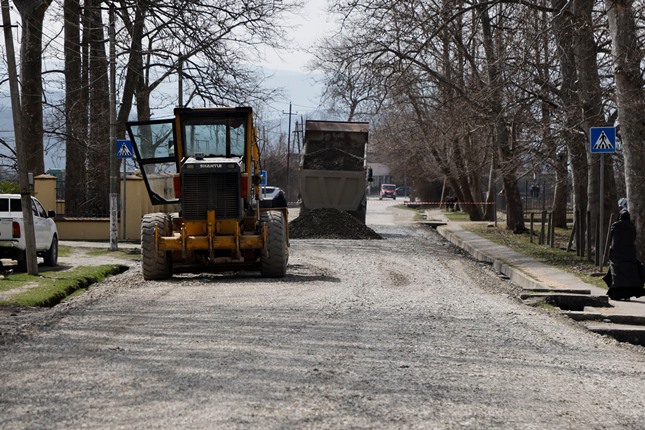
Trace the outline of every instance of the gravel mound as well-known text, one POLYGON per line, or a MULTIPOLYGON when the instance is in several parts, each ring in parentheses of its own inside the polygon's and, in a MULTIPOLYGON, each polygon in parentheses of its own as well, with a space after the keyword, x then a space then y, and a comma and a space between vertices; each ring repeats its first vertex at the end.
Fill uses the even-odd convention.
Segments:
POLYGON ((359 240, 374 239, 383 239, 380 235, 370 228, 363 224, 357 219, 349 213, 335 209, 326 208, 308 210, 289 223, 289 237, 292 239, 355 239, 359 240))
POLYGON ((328 148, 316 152, 303 155, 303 169, 318 170, 349 171, 358 171, 363 170, 364 164, 364 154, 356 155, 341 149, 333 148, 328 148))

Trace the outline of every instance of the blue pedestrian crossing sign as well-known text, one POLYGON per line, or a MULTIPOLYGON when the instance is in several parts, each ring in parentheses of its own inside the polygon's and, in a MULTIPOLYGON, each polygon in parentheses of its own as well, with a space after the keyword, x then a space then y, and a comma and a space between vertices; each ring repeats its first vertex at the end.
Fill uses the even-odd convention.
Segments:
POLYGON ((590 132, 590 145, 591 153, 616 153, 616 132, 614 127, 591 127, 590 132))
POLYGON ((260 184, 262 186, 266 186, 267 184, 268 177, 267 172, 266 170, 262 170, 258 173, 261 177, 262 178, 260 184))
POLYGON ((116 151, 116 157, 119 159, 124 159, 133 158, 134 155, 132 143, 130 140, 117 140, 116 151))

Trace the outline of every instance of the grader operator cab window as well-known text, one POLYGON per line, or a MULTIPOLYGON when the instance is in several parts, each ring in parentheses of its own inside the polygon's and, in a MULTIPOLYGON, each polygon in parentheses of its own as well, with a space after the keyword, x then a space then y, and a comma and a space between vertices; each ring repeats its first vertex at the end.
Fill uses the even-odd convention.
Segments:
MULTIPOLYGON (((145 184, 153 205, 170 204, 178 203, 181 190, 186 184, 180 180, 181 168, 188 163, 194 168, 193 160, 221 159, 216 162, 225 162, 229 165, 243 166, 251 161, 246 156, 247 144, 253 128, 249 126, 249 109, 202 109, 176 108, 175 118, 136 122, 128 122, 126 125, 145 184), (173 187, 162 187, 159 178, 173 176, 173 187)), ((239 195, 234 202, 237 208, 239 195)), ((204 183, 197 187, 204 188, 204 183)), ((237 184, 239 178, 233 181, 237 184)))
POLYGON ((139 167, 144 178, 145 184, 153 204, 162 204, 177 203, 178 201, 172 194, 172 190, 163 190, 151 184, 151 178, 169 176, 178 172, 178 167, 176 139, 173 119, 167 119, 142 122, 127 123, 128 134, 133 145, 139 167))
POLYGON ((146 124, 132 125, 131 131, 142 159, 147 159, 174 158, 175 154, 175 149, 173 135, 173 126, 171 121, 162 122, 161 121, 146 124))
POLYGON ((246 135, 245 118, 239 117, 231 117, 219 119, 207 119, 202 118, 188 119, 183 122, 183 129, 182 131, 185 144, 185 157, 193 157, 197 154, 203 154, 207 157, 225 157, 227 158, 244 156, 246 135))

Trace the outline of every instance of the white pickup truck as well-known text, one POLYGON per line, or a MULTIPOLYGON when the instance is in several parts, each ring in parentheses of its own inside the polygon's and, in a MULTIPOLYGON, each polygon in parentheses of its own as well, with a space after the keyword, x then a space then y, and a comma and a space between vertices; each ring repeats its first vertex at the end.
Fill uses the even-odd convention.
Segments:
MULTIPOLYGON (((21 198, 19 194, 0 194, 0 258, 16 260, 18 270, 23 271, 27 270, 26 257, 26 244, 22 210, 21 198)), ((56 266, 58 257, 58 234, 56 225, 54 221, 55 211, 46 212, 42 205, 36 198, 32 197, 32 205, 37 255, 44 258, 44 265, 49 266, 56 266)))

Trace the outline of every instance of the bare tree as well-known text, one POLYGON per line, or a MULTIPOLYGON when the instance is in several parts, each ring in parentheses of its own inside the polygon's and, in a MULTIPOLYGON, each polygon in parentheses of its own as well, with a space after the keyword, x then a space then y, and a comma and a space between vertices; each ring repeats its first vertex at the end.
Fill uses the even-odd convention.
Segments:
POLYGON ((68 214, 81 214, 86 201, 87 151, 87 100, 82 82, 81 19, 82 21, 81 5, 79 0, 64 0, 64 26, 65 38, 64 42, 65 80, 65 114, 63 119, 66 127, 64 139, 66 143, 66 162, 65 189, 65 209, 68 214))
POLYGON ((587 151, 589 127, 611 123, 612 87, 599 77, 607 72, 598 43, 607 43, 604 18, 595 11, 591 0, 571 2, 474 2, 448 1, 429 3, 360 1, 332 2, 332 10, 338 13, 343 23, 343 33, 319 47, 317 67, 326 73, 327 95, 337 102, 344 102, 349 112, 356 111, 357 100, 365 106, 365 100, 354 97, 354 90, 364 82, 373 82, 365 76, 378 77, 369 90, 377 89, 381 100, 399 100, 395 103, 380 102, 371 112, 381 115, 389 108, 401 109, 399 93, 405 95, 416 110, 420 130, 431 130, 433 147, 428 149, 438 167, 462 194, 469 188, 473 198, 480 192, 479 176, 463 177, 482 171, 483 165, 467 155, 474 153, 473 140, 491 150, 485 157, 489 166, 488 198, 491 203, 496 181, 501 182, 508 206, 507 228, 523 231, 524 217, 518 178, 547 166, 557 174, 553 206, 558 211, 558 225, 566 225, 568 160, 572 174, 574 204, 583 217, 589 210, 593 225, 581 227, 594 233, 600 201, 609 210, 616 195, 612 159, 606 162, 606 196, 599 196, 598 158, 587 151), (402 76, 415 76, 414 92, 399 83, 402 76), (449 123, 459 117, 461 131, 449 123))
MULTIPOLYGON (((262 102, 277 94, 262 87, 262 76, 244 64, 259 44, 279 46, 287 42, 283 26, 276 21, 281 15, 296 10, 300 5, 297 1, 281 2, 254 0, 249 2, 223 1, 185 1, 177 3, 121 0, 120 5, 117 44, 117 58, 121 100, 117 117, 117 137, 125 136, 125 124, 136 104, 137 118, 150 119, 155 108, 166 108, 178 105, 178 98, 169 97, 165 89, 163 96, 156 96, 162 86, 180 73, 189 91, 185 104, 202 105, 225 105, 262 102)), ((107 64, 102 3, 97 0, 87 0, 84 4, 76 0, 66 0, 63 9, 65 32, 65 114, 61 116, 65 122, 63 139, 67 146, 66 204, 68 212, 107 213, 109 173, 105 167, 105 158, 113 156, 108 137, 107 64)))
POLYGON ((43 122, 43 111, 42 102, 43 98, 42 75, 42 31, 45 14, 52 0, 37 1, 21 0, 13 0, 20 13, 22 21, 21 68, 21 74, 22 137, 26 147, 28 171, 36 175, 44 173, 43 122))
MULTIPOLYGON (((127 53, 128 62, 120 111, 118 117, 122 133, 124 121, 129 117, 133 96, 136 101, 138 118, 145 119, 152 113, 150 109, 151 96, 160 86, 179 74, 188 93, 184 105, 227 105, 245 103, 256 104, 270 99, 275 93, 261 87, 262 76, 244 64, 251 53, 261 44, 279 46, 283 44, 284 28, 275 21, 282 15, 295 10, 300 6, 298 2, 278 2, 263 0, 240 2, 231 0, 221 1, 185 1, 159 4, 142 1, 127 2, 122 0, 120 14, 126 33, 120 33, 121 51, 127 53)), ((171 105, 177 105, 177 99, 171 101, 171 105)))
MULTIPOLYGON (((593 126, 606 126, 608 118, 603 101, 603 90, 600 83, 599 68, 597 58, 599 50, 596 44, 597 36, 594 32, 593 19, 594 0, 576 0, 574 4, 575 30, 573 34, 574 43, 573 47, 576 63, 578 97, 582 114, 581 128, 586 134, 593 126)), ((605 183, 604 187, 605 195, 600 197, 600 156, 587 151, 588 176, 587 193, 587 211, 590 215, 591 225, 586 227, 591 230, 592 241, 595 245, 596 232, 599 228, 598 221, 605 227, 609 214, 609 210, 614 208, 617 198, 611 158, 605 156, 605 183), (605 205, 605 214, 607 218, 599 221, 599 211, 601 203, 605 205)), ((582 141, 578 140, 578 144, 587 145, 588 139, 582 141)))
POLYGON ((327 103, 332 111, 340 111, 346 113, 347 121, 352 121, 356 118, 367 117, 378 111, 387 92, 383 85, 384 77, 380 76, 381 69, 370 63, 371 59, 356 54, 354 44, 351 39, 333 36, 324 39, 313 53, 315 57, 309 66, 311 70, 323 71, 323 77, 322 82, 325 88, 322 98, 323 103, 327 103), (362 63, 367 60, 367 64, 362 63))
MULTIPOLYGON (((619 0, 605 2, 612 40, 612 52, 617 90, 617 101, 625 161, 625 177, 628 200, 637 230, 641 235, 645 230, 645 175, 643 169, 645 165, 645 124, 642 120, 642 116, 645 106, 645 95, 644 84, 641 72, 641 63, 643 59, 642 43, 638 36, 634 9, 631 1, 619 0)), ((637 247, 638 254, 640 259, 645 258, 645 244, 644 240, 637 240, 637 247)))
POLYGON ((85 5, 88 14, 86 23, 89 41, 89 113, 87 194, 87 211, 94 215, 107 215, 109 211, 109 182, 110 172, 105 162, 115 155, 110 145, 109 134, 109 95, 108 64, 106 52, 106 44, 105 29, 99 0, 86 0, 85 5))

